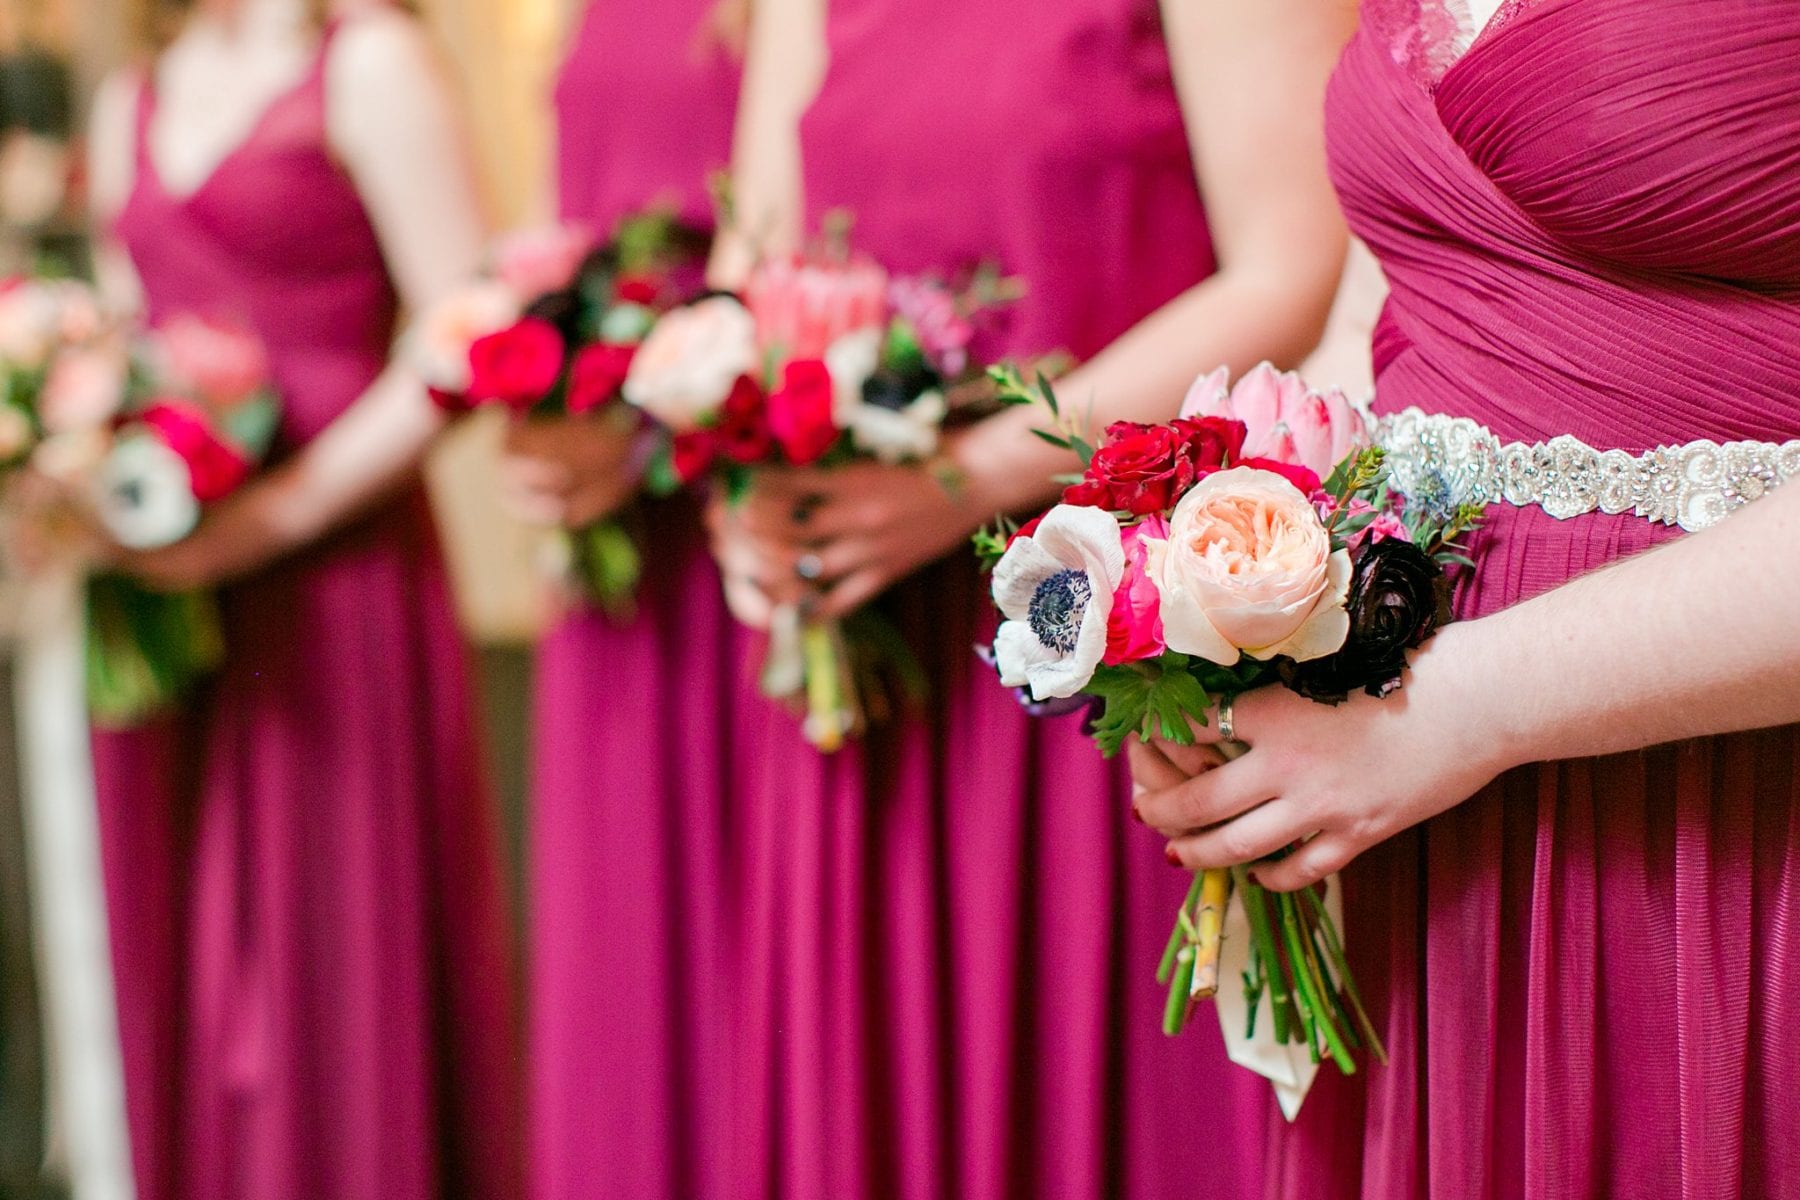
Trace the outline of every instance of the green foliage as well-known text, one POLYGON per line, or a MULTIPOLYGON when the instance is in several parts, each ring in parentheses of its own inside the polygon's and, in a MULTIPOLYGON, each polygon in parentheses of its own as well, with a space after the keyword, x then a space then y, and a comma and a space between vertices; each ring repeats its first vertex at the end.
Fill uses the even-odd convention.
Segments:
POLYGON ((1005 515, 1000 515, 992 528, 985 527, 977 530, 972 536, 972 543, 983 573, 991 573, 1004 555, 1010 541, 1019 527, 1017 522, 1005 515))
POLYGON ((1128 665, 1099 667, 1086 691, 1103 699, 1103 711, 1093 724, 1095 740, 1106 757, 1116 756, 1129 736, 1160 737, 1179 746, 1193 744, 1192 722, 1204 724, 1213 700, 1186 655, 1168 653, 1157 659, 1128 665))

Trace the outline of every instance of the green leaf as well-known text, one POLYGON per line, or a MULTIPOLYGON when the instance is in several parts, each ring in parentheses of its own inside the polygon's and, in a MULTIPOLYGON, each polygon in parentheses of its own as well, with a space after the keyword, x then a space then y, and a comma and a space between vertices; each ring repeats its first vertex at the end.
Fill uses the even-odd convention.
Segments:
POLYGON ((664 437, 659 439, 645 466, 644 490, 652 496, 663 497, 674 495, 683 489, 684 484, 674 467, 672 452, 672 444, 668 438, 664 437))
POLYGON ((1060 406, 1053 387, 1047 375, 1039 370, 1036 374, 1036 387, 1044 402, 1051 412, 1053 416, 1060 417, 1060 406))
POLYGON ((1074 450, 1081 462, 1084 469, 1090 466, 1095 453, 1093 448, 1085 439, 1073 435, 1068 442, 1069 447, 1074 450))
POLYGON ((1045 442, 1060 449, 1073 450, 1074 448, 1067 439, 1048 431, 1034 428, 1031 433, 1045 442))
POLYGON ((1105 707, 1093 724, 1095 740, 1106 757, 1115 757, 1129 736, 1160 737, 1180 746, 1194 743, 1193 723, 1204 724, 1212 698, 1184 655, 1170 654, 1158 659, 1122 666, 1101 666, 1085 690, 1101 698, 1105 707))

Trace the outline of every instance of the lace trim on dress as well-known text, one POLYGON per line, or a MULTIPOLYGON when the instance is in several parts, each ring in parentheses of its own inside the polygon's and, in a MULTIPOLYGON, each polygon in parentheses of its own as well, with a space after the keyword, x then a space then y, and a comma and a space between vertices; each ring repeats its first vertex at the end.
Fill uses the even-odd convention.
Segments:
POLYGON ((1395 61, 1427 89, 1434 89, 1443 76, 1480 39, 1493 34, 1539 0, 1504 0, 1485 25, 1478 26, 1468 0, 1366 0, 1363 9, 1364 20, 1382 37, 1395 61))

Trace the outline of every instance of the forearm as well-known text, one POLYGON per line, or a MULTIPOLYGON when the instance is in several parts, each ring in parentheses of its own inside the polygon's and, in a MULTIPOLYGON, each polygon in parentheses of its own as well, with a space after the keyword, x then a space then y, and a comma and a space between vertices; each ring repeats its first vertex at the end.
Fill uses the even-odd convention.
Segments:
MULTIPOLYGON (((1317 343, 1329 305, 1337 264, 1324 262, 1287 276, 1277 271, 1221 272, 1165 304, 1056 386, 1059 402, 1095 435, 1112 421, 1164 422, 1174 417, 1185 391, 1197 377, 1225 363, 1237 375, 1266 359, 1283 368, 1294 366, 1317 343)), ((1038 408, 1020 407, 997 414, 955 440, 950 452, 957 468, 991 515, 996 512, 1021 512, 1047 506, 1059 492, 1052 478, 1080 469, 1073 456, 1042 441, 1029 431, 1046 426, 1049 416, 1038 408)))
POLYGON ((1504 765, 1619 752, 1697 736, 1800 722, 1800 557, 1791 549, 1800 539, 1800 487, 1790 486, 1710 529, 1583 578, 1490 617, 1449 627, 1417 657, 1410 702, 1436 704, 1439 697, 1466 721, 1469 738, 1491 739, 1504 765))

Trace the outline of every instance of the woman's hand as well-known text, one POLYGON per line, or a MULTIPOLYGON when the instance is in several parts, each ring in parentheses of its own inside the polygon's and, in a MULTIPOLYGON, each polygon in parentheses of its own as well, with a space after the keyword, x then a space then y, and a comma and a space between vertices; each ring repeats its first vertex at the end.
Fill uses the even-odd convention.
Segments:
POLYGON ((616 512, 636 494, 644 467, 637 452, 638 425, 633 413, 615 409, 596 416, 537 418, 509 423, 499 470, 503 504, 514 517, 528 524, 583 528, 616 512))
MULTIPOLYGON (((1257 881, 1275 890, 1290 891, 1318 881, 1373 845, 1468 798, 1513 763, 1501 739, 1482 736, 1479 704, 1434 686, 1409 686, 1382 700, 1359 694, 1336 707, 1316 703, 1277 685, 1239 696, 1234 706, 1234 732, 1250 749, 1241 758, 1193 776, 1182 765, 1196 761, 1195 748, 1135 745, 1131 751, 1133 772, 1142 789, 1134 804, 1138 818, 1170 838, 1170 858, 1195 871, 1258 862, 1257 881), (1303 843, 1279 862, 1259 862, 1297 843, 1303 843)), ((1448 629, 1420 659, 1437 656, 1440 669, 1456 651, 1448 629)), ((1216 724, 1195 729, 1202 745, 1217 741, 1216 724)))
POLYGON ((993 510, 984 510, 973 491, 926 464, 891 466, 861 462, 838 468, 759 472, 750 493, 733 513, 714 519, 715 544, 730 543, 719 555, 727 576, 754 581, 771 601, 781 604, 812 596, 812 613, 828 619, 846 615, 922 566, 959 547, 993 510))

